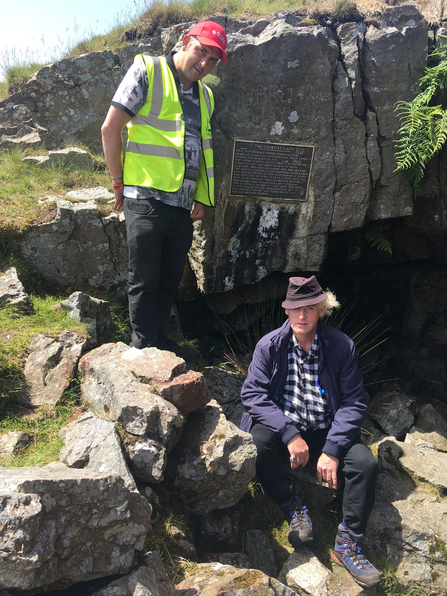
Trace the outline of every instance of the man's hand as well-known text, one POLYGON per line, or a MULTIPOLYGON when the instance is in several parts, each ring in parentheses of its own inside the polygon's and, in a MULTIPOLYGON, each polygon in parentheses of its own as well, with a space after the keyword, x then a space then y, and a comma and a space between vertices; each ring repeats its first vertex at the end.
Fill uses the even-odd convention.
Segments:
POLYGON ((299 467, 304 467, 308 463, 309 457, 309 449, 307 444, 300 434, 296 435, 288 442, 287 447, 290 454, 290 458, 291 468, 295 469, 299 467))
POLYGON ((322 452, 317 463, 317 479, 320 486, 323 482, 327 482, 330 488, 337 488, 337 473, 338 469, 339 461, 336 457, 323 453, 322 452))
POLYGON ((114 189, 115 198, 114 209, 118 210, 122 208, 123 207, 124 199, 124 188, 114 189))
POLYGON ((191 218, 193 222, 203 219, 204 215, 205 208, 203 204, 199 203, 195 203, 193 210, 191 213, 191 218))

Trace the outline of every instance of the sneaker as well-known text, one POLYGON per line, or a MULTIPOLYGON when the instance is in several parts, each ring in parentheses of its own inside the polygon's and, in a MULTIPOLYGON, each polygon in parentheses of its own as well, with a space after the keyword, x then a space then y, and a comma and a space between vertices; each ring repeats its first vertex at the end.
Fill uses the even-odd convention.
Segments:
POLYGON ((295 548, 302 546, 304 543, 308 543, 313 540, 312 523, 309 517, 307 507, 303 505, 300 499, 297 496, 294 505, 286 512, 290 521, 288 539, 291 545, 295 548))
POLYGON ((335 541, 335 545, 332 554, 332 558, 335 563, 340 566, 344 566, 350 573, 358 584, 364 588, 376 586, 380 583, 380 572, 361 554, 361 549, 356 540, 347 533, 339 531, 335 541))

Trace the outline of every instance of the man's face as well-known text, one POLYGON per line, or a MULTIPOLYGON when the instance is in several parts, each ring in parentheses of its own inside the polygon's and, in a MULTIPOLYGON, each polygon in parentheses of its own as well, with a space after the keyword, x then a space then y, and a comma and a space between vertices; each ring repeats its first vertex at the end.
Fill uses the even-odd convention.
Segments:
POLYGON ((294 309, 285 309, 286 314, 289 318, 290 323, 293 333, 298 340, 301 337, 314 338, 317 328, 318 322, 324 311, 321 310, 319 304, 313 305, 305 306, 294 309))
POLYGON ((175 55, 179 59, 176 63, 176 68, 182 83, 185 84, 182 78, 191 84, 196 81, 200 80, 211 72, 220 59, 221 53, 217 47, 203 45, 196 39, 187 35, 183 40, 182 51, 175 55))

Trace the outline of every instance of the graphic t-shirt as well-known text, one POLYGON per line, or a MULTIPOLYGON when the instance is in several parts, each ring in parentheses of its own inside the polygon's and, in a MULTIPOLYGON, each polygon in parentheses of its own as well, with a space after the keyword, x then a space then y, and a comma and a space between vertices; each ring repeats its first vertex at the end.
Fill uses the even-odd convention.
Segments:
MULTIPOLYGON (((179 191, 171 193, 153 188, 125 185, 124 190, 124 197, 139 199, 153 197, 167 204, 190 210, 192 206, 200 163, 202 150, 201 141, 201 118, 198 86, 196 82, 191 89, 184 91, 176 73, 172 57, 174 53, 172 52, 167 58, 168 64, 173 72, 183 112, 182 119, 185 124, 185 142, 184 146, 185 160, 185 175, 183 184, 179 191)), ((115 106, 123 110, 133 118, 146 102, 149 86, 146 66, 143 61, 138 61, 131 66, 117 89, 111 103, 115 106)))

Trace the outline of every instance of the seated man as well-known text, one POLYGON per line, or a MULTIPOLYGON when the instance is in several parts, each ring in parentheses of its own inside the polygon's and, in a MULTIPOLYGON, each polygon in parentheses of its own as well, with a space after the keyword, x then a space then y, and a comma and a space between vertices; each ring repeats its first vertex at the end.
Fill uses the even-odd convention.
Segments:
POLYGON ((366 416, 367 402, 353 341, 340 331, 322 324, 320 320, 327 311, 339 306, 334 295, 324 293, 316 277, 290 277, 286 299, 282 304, 288 319, 282 326, 263 337, 257 344, 241 394, 241 398, 246 410, 241 420, 241 429, 251 433, 258 452, 256 468, 258 478, 266 494, 278 504, 290 522, 289 540, 294 548, 312 540, 312 526, 307 509, 297 495, 285 461, 289 462, 292 469, 306 466, 310 455, 317 455, 317 479, 320 484, 325 482, 334 489, 343 481, 344 486, 342 508, 343 520, 338 529, 332 556, 336 564, 345 566, 359 584, 364 587, 376 586, 380 581, 380 573, 361 553, 358 542, 362 539, 370 512, 373 505, 378 467, 373 455, 361 442, 361 426, 366 416))

